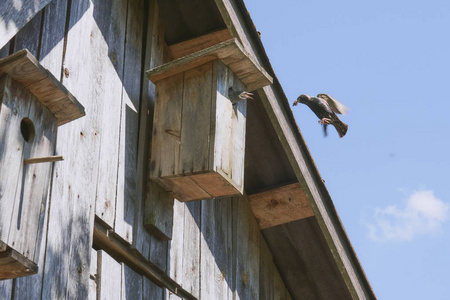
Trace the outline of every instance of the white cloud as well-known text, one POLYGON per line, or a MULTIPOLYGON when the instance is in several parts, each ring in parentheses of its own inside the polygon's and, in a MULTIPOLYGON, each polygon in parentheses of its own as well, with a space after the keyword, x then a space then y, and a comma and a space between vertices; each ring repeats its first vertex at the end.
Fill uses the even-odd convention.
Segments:
POLYGON ((439 232, 442 228, 442 224, 449 218, 450 205, 447 203, 435 197, 433 191, 429 190, 421 190, 413 193, 406 201, 404 207, 400 208, 395 205, 391 205, 381 209, 379 208, 375 209, 372 222, 367 225, 369 229, 369 238, 376 241, 407 241, 411 240, 416 236, 422 234, 427 234, 439 232))

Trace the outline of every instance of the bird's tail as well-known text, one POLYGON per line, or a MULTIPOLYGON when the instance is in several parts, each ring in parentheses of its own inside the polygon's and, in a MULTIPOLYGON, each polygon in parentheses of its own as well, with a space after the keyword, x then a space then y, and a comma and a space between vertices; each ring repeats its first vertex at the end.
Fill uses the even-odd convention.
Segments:
POLYGON ((340 138, 342 138, 346 133, 348 129, 348 125, 339 120, 335 120, 335 122, 333 122, 333 124, 336 129, 338 133, 340 138))

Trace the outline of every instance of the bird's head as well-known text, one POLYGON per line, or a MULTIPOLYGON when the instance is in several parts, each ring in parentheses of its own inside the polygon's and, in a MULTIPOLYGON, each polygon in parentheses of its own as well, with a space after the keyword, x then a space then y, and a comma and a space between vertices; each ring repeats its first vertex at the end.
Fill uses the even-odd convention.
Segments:
POLYGON ((295 106, 299 103, 303 103, 303 104, 307 103, 310 99, 310 96, 303 94, 299 96, 295 102, 294 100, 293 106, 295 106))

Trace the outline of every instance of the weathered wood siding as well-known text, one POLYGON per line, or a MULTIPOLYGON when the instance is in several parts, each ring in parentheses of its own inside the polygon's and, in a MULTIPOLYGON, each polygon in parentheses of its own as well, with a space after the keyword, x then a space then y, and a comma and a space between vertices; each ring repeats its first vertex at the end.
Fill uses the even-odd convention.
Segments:
POLYGON ((131 247, 135 253, 152 263, 195 297, 205 299, 290 299, 273 263, 271 255, 261 235, 246 196, 183 203, 166 197, 155 198, 154 185, 146 183, 155 93, 155 86, 143 76, 145 71, 171 59, 164 41, 164 33, 156 1, 114 0, 110 1, 92 0, 58 0, 50 3, 16 34, 0 51, 0 58, 27 47, 36 58, 58 78, 86 109, 86 116, 58 128, 55 155, 64 155, 66 161, 54 163, 51 172, 51 184, 47 198, 43 200, 45 218, 38 228, 39 241, 34 251, 39 270, 37 275, 0 282, 0 299, 119 299, 174 299, 178 297, 139 274, 101 249, 93 248, 93 230, 95 217, 131 247), (159 210, 162 206, 167 215, 167 221, 160 220, 166 227, 171 240, 161 240, 144 227, 144 211, 159 210), (165 199, 170 203, 158 203, 165 199))

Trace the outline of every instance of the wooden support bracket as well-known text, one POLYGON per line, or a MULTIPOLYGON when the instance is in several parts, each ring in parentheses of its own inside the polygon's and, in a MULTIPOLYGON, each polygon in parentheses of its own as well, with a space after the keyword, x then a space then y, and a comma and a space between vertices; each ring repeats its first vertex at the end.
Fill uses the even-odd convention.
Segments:
POLYGON ((310 206, 306 195, 301 188, 299 183, 294 183, 275 188, 258 193, 248 195, 250 205, 255 216, 259 224, 261 229, 267 228, 305 218, 315 216, 310 206))

